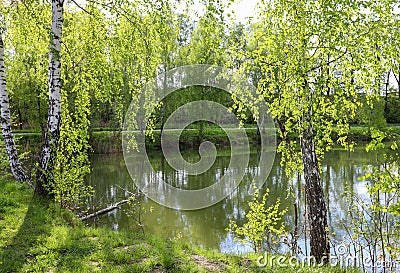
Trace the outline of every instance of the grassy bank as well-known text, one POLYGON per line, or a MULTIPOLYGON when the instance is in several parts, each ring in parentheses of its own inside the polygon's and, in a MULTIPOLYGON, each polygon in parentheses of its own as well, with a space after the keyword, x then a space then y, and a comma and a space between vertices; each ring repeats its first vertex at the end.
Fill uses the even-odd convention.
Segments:
POLYGON ((346 272, 336 268, 273 268, 269 267, 261 268, 257 266, 256 261, 258 255, 225 255, 209 250, 201 249, 175 239, 164 239, 154 236, 138 234, 133 232, 123 231, 115 232, 109 229, 87 227, 70 212, 61 208, 56 205, 32 196, 32 190, 3 177, 0 181, 0 272, 295 272, 346 272))

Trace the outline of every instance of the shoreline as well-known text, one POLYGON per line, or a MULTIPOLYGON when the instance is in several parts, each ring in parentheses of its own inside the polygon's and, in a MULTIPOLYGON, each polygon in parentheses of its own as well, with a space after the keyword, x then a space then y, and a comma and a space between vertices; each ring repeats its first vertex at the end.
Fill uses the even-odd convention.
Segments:
MULTIPOLYGON (((181 150, 197 148, 202 141, 209 141, 217 147, 229 147, 229 139, 225 133, 221 128, 205 127, 201 137, 199 133, 199 129, 192 128, 183 131, 179 139, 181 150)), ((92 148, 91 154, 109 154, 122 152, 122 147, 121 132, 110 130, 104 130, 100 131, 92 131, 89 141, 92 148)), ((37 132, 19 131, 17 130, 13 133, 18 140, 18 144, 25 150, 32 150, 39 149, 41 145, 41 133, 37 132)), ((348 136, 349 140, 359 143, 370 141, 371 137, 368 127, 360 126, 351 126, 348 136)), ((149 151, 156 150, 161 150, 161 134, 160 130, 154 130, 153 135, 153 141, 150 137, 146 137, 146 145, 149 151)), ((245 127, 248 141, 250 145, 260 145, 260 136, 257 131, 257 127, 245 127)), ((400 126, 396 125, 389 125, 382 130, 388 133, 389 129, 392 133, 400 135, 400 126)), ((338 138, 334 130, 332 139, 335 143, 338 138)), ((278 144, 281 140, 277 131, 276 138, 278 144)), ((176 130, 164 131, 173 134, 177 134, 176 130)), ((239 138, 234 140, 239 143, 244 140, 239 138)), ((296 138, 293 134, 291 137, 296 138)))

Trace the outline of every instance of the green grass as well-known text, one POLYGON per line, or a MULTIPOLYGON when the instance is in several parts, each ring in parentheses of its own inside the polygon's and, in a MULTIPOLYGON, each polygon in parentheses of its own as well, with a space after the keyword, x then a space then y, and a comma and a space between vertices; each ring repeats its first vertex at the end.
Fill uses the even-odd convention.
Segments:
POLYGON ((261 268, 256 265, 257 255, 224 255, 215 251, 197 248, 178 239, 165 239, 154 236, 125 231, 115 232, 109 229, 87 227, 69 211, 62 209, 55 204, 32 195, 32 189, 3 177, 0 181, 0 272, 295 272, 345 272, 335 268, 273 268, 269 267, 261 268))

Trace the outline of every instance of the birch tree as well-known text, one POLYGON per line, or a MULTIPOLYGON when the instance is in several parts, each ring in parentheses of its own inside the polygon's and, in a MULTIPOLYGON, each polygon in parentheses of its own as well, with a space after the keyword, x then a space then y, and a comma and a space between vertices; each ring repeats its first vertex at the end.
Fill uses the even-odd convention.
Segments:
POLYGON ((51 181, 54 164, 54 159, 60 134, 61 114, 61 62, 60 52, 61 48, 62 31, 64 15, 63 12, 64 4, 64 0, 52 0, 52 22, 50 43, 49 56, 49 79, 48 83, 49 93, 49 100, 48 115, 44 141, 40 157, 35 190, 35 194, 47 196, 52 191, 47 187, 48 181, 51 181))
POLYGON ((44 136, 47 113, 47 104, 48 94, 47 90, 48 78, 48 68, 46 68, 48 62, 49 46, 50 37, 49 36, 50 29, 51 11, 49 5, 35 1, 35 5, 30 5, 26 2, 15 2, 12 4, 7 4, 3 7, 6 23, 8 27, 6 38, 6 52, 5 61, 6 65, 7 85, 11 103, 11 113, 18 118, 12 123, 21 129, 31 128, 36 130, 40 129, 44 136))
POLYGON ((9 98, 6 83, 5 73, 4 58, 4 50, 3 35, 5 32, 5 24, 1 22, 0 29, 0 96, 1 118, 2 133, 9 160, 10 165, 12 173, 16 179, 20 182, 26 182, 31 185, 30 179, 26 174, 23 168, 19 159, 18 153, 15 142, 12 132, 11 125, 11 118, 10 111, 9 98))
POLYGON ((307 206, 307 216, 309 227, 311 255, 319 262, 327 263, 330 251, 326 203, 322 185, 320 163, 324 153, 328 151, 334 142, 332 136, 334 131, 339 135, 338 142, 351 148, 351 144, 347 138, 350 119, 354 117, 356 109, 360 106, 356 96, 361 91, 372 93, 379 92, 380 84, 378 74, 382 71, 377 57, 380 53, 374 47, 374 34, 382 28, 372 13, 362 12, 368 9, 372 10, 370 5, 363 2, 333 1, 294 1, 272 0, 264 1, 260 11, 259 22, 255 25, 251 38, 252 47, 251 60, 244 69, 252 70, 254 65, 262 72, 258 87, 268 102, 271 111, 278 123, 282 140, 277 150, 282 153, 282 161, 293 173, 300 172, 304 174, 307 206))

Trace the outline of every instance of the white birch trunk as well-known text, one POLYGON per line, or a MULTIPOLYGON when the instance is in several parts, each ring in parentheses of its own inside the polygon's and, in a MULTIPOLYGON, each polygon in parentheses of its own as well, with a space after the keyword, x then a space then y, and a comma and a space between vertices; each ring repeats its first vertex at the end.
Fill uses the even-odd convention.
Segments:
POLYGON ((51 195, 51 190, 49 182, 52 180, 52 176, 56 150, 57 148, 60 133, 61 115, 61 86, 60 69, 61 65, 60 58, 61 40, 62 36, 63 14, 63 8, 64 0, 52 0, 52 22, 51 37, 49 53, 49 104, 47 124, 45 134, 44 142, 42 148, 40 159, 35 191, 39 195, 51 195))
POLYGON ((311 113, 309 114, 311 115, 303 120, 309 124, 309 128, 304 130, 300 145, 301 145, 302 159, 304 168, 305 188, 308 213, 310 241, 311 255, 315 258, 318 263, 327 264, 329 260, 329 254, 330 250, 328 236, 327 209, 322 186, 319 166, 315 149, 314 134, 312 126, 311 113))
POLYGON ((10 112, 8 91, 7 91, 5 74, 4 57, 4 45, 2 36, 4 29, 3 27, 0 31, 0 97, 1 119, 2 133, 9 160, 10 165, 12 173, 16 180, 20 182, 26 182, 31 185, 30 181, 23 168, 20 162, 14 139, 11 128, 11 117, 10 112))

